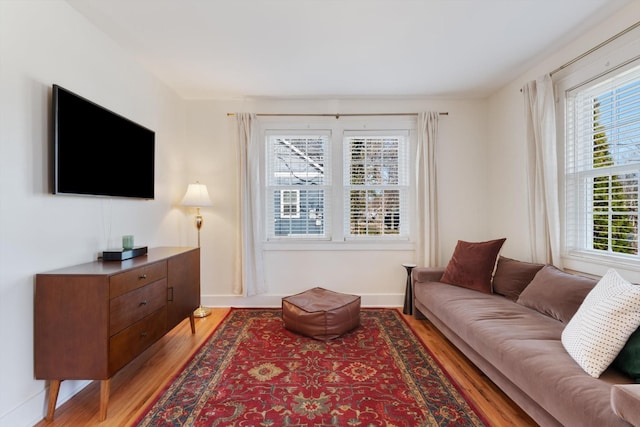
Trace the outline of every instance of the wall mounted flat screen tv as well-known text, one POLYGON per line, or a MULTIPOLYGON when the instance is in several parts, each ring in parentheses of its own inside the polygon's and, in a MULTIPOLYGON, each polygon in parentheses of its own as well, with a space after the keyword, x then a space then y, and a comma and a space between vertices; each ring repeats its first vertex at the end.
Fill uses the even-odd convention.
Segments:
POLYGON ((66 194, 154 199, 154 191, 155 133, 150 130, 96 104, 57 85, 53 85, 53 139, 54 143, 53 186, 53 194, 66 194))

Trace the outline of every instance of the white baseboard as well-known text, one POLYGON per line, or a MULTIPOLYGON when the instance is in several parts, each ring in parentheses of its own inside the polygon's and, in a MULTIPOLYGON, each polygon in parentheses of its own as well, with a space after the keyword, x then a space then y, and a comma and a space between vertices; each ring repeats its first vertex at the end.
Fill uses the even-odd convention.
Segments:
MULTIPOLYGON (((248 297, 237 295, 202 295, 202 304, 207 307, 235 307, 258 308, 276 308, 281 307, 282 302, 282 298, 288 295, 264 294, 248 297)), ((363 294, 361 297, 361 305, 363 308, 384 307, 402 307, 404 303, 404 294, 363 294)))

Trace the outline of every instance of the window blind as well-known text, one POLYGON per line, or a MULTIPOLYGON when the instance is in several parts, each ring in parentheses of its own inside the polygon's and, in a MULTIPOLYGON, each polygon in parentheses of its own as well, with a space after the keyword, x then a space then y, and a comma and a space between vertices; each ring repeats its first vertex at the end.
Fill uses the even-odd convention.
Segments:
POLYGON ((369 236, 385 236, 404 237, 408 235, 408 193, 409 189, 408 162, 408 132, 373 132, 345 132, 343 145, 344 149, 344 165, 343 178, 344 204, 346 211, 344 218, 344 233, 347 238, 361 238, 369 236))
POLYGON ((327 236, 330 202, 330 197, 327 197, 330 183, 329 142, 329 133, 315 133, 289 135, 285 133, 269 133, 266 138, 266 202, 268 219, 266 225, 268 238, 322 238, 327 236))

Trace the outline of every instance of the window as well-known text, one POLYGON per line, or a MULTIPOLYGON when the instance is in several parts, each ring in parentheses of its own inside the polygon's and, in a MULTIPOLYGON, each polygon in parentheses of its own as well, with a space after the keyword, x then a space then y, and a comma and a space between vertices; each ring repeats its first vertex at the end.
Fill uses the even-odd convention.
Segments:
POLYGON ((261 126, 265 141, 263 157, 264 173, 264 214, 267 241, 289 241, 293 240, 342 242, 349 241, 409 241, 411 195, 409 153, 411 129, 415 126, 415 120, 404 119, 400 121, 383 123, 372 121, 352 123, 347 120, 324 119, 311 123, 262 121, 261 126))
POLYGON ((344 139, 344 166, 345 230, 345 234, 351 238, 366 236, 395 236, 406 235, 406 207, 408 195, 408 171, 406 157, 408 141, 407 135, 382 135, 378 132, 353 134, 347 133, 344 139))
POLYGON ((280 218, 289 218, 300 219, 300 190, 280 190, 280 218))
POLYGON ((329 134, 283 134, 270 134, 266 136, 266 172, 267 228, 269 237, 286 238, 316 238, 327 237, 327 228, 325 217, 329 204, 326 196, 329 183, 330 171, 326 164, 329 156, 329 134))
POLYGON ((638 259, 638 211, 640 171, 640 66, 570 90, 567 94, 565 175, 566 243, 568 252, 581 252, 599 256, 638 259))

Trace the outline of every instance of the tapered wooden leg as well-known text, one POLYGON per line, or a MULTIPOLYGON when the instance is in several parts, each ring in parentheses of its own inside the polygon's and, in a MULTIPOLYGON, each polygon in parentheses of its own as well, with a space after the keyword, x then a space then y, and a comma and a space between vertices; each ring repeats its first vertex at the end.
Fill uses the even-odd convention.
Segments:
POLYGON ((105 380, 101 380, 100 391, 100 398, 99 417, 99 421, 104 421, 107 416, 107 410, 109 401, 110 387, 110 380, 109 379, 105 380))
POLYGON ((193 312, 190 315, 190 321, 192 335, 196 333, 195 326, 195 316, 193 312))
POLYGON ((54 415, 55 410, 61 382, 61 380, 51 380, 50 383, 49 393, 48 400, 47 413, 45 419, 48 421, 53 421, 54 415))

